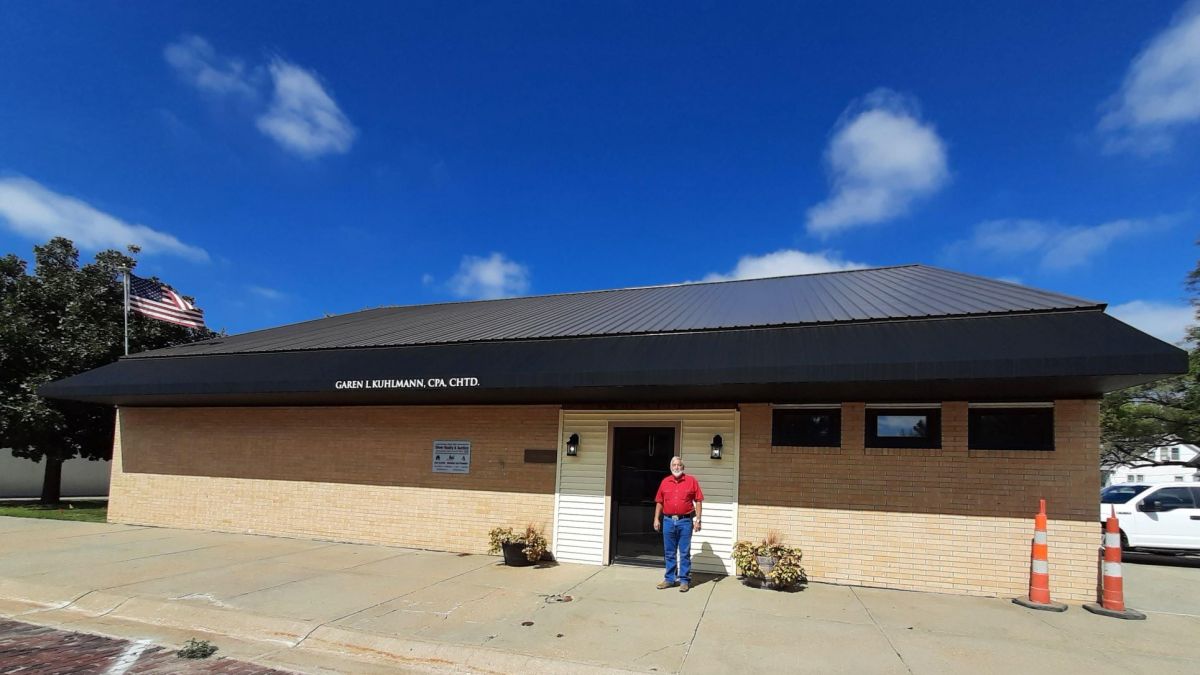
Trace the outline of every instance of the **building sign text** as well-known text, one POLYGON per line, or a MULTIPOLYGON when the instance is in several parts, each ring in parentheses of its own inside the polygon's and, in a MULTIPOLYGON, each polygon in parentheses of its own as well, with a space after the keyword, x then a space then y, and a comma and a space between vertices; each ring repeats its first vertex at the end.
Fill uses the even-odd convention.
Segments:
POLYGON ((371 379, 339 380, 334 382, 334 388, 339 390, 348 389, 418 389, 475 387, 479 386, 479 379, 474 377, 453 377, 449 378, 421 378, 399 379, 371 379))

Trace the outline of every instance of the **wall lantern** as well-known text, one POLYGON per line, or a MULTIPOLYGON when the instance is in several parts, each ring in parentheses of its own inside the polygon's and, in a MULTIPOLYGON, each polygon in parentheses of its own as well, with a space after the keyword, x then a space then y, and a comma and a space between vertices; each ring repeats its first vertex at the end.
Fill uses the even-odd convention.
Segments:
POLYGON ((566 448, 566 456, 577 456, 579 447, 579 437, 577 433, 572 433, 567 441, 566 448))
POLYGON ((720 434, 714 436, 710 447, 711 449, 711 458, 718 460, 722 458, 723 444, 723 440, 720 434))

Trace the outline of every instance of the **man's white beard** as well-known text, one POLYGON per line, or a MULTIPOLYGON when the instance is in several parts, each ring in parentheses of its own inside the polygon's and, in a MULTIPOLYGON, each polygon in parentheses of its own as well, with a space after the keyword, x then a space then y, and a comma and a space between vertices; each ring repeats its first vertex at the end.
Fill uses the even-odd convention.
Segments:
POLYGON ((675 477, 679 477, 683 475, 684 471, 681 469, 672 469, 671 472, 675 477))

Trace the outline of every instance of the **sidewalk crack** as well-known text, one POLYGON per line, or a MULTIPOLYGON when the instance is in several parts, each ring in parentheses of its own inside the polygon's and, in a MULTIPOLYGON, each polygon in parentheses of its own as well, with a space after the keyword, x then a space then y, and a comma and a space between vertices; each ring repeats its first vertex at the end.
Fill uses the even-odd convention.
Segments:
POLYGON ((682 641, 684 642, 671 643, 658 648, 652 649, 642 654, 634 659, 634 662, 639 661, 653 654, 678 646, 684 646, 690 644, 690 641, 682 641))
POLYGON ((77 602, 95 591, 93 588, 84 592, 65 602, 49 606, 37 608, 15 614, 14 616, 26 616, 42 612, 56 611, 69 608, 77 602))
POLYGON ((684 654, 677 672, 682 672, 685 666, 690 653, 691 647, 693 646, 701 624, 705 617, 709 604, 717 586, 718 580, 710 581, 710 589, 699 617, 696 623, 691 637, 687 642, 684 654))
POLYGON ((879 622, 875 618, 866 604, 861 598, 854 587, 850 587, 850 591, 859 602, 870 619, 877 629, 885 639, 901 663, 910 674, 913 673, 912 668, 907 663, 902 655, 890 637, 879 622))
POLYGON ((489 558, 488 562, 464 571, 459 574, 441 579, 425 586, 386 599, 378 603, 319 623, 306 633, 296 642, 291 646, 294 648, 299 647, 314 633, 322 627, 341 621, 360 613, 368 611, 377 607, 435 586, 441 583, 447 582, 478 570, 494 563, 489 558))

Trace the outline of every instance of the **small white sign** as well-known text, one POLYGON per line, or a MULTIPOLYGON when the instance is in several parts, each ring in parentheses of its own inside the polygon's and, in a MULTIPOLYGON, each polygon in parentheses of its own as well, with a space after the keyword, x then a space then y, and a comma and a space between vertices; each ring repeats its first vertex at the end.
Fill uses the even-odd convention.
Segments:
POLYGON ((433 445, 433 473, 455 473, 464 474, 469 473, 471 448, 471 442, 460 440, 434 440, 433 445))
POLYGON ((355 389, 410 389, 479 387, 480 383, 477 377, 452 377, 450 378, 419 378, 397 379, 370 379, 338 380, 334 382, 334 388, 338 390, 355 389))

